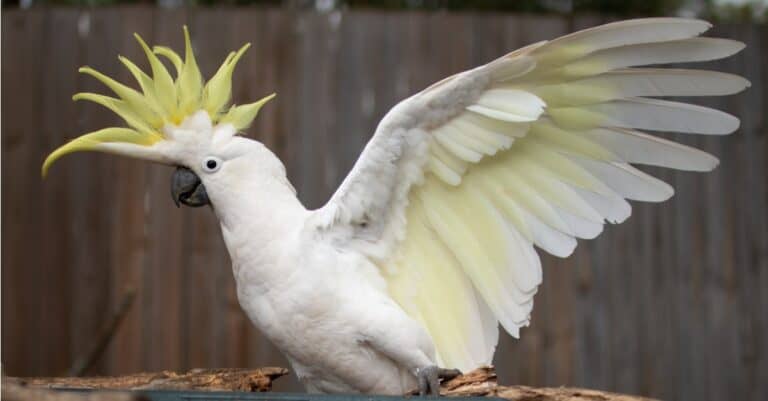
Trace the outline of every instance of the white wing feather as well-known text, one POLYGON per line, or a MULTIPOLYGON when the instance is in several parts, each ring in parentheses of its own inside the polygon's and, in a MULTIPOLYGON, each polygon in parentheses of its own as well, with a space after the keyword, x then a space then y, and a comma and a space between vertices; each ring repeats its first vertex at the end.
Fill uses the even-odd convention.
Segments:
POLYGON ((338 245, 363 253, 379 266, 391 294, 407 313, 422 323, 433 338, 441 365, 466 370, 491 361, 498 338, 497 323, 516 338, 529 321, 533 298, 542 279, 541 263, 533 246, 563 258, 573 253, 577 238, 593 238, 601 232, 605 222, 622 222, 632 211, 626 199, 657 202, 673 196, 673 187, 632 167, 630 163, 653 165, 685 170, 706 171, 717 166, 717 159, 707 153, 643 133, 636 129, 724 135, 738 129, 739 119, 717 110, 644 96, 707 96, 737 93, 750 85, 744 78, 719 72, 631 67, 665 63, 701 61, 727 57, 744 48, 741 43, 728 40, 696 37, 711 26, 703 21, 669 18, 624 21, 601 26, 521 49, 486 65, 446 79, 395 106, 384 118, 350 174, 326 206, 316 212, 317 229, 338 245))

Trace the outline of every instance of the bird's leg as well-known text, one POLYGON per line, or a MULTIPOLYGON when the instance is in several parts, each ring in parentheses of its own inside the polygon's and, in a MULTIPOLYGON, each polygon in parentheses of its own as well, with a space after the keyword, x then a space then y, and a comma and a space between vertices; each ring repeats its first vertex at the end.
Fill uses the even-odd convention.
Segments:
POLYGON ((435 365, 431 365, 426 367, 417 369, 416 374, 418 382, 420 396, 430 395, 431 396, 440 396, 440 382, 443 380, 449 380, 461 374, 460 370, 454 369, 443 369, 435 365))

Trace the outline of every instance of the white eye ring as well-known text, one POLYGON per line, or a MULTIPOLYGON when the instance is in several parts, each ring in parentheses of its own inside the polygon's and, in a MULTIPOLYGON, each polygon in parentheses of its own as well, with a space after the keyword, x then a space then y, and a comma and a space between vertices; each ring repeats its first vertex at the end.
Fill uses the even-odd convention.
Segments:
POLYGON ((220 169, 223 162, 219 157, 210 156, 205 158, 202 162, 202 170, 208 173, 214 173, 220 169))

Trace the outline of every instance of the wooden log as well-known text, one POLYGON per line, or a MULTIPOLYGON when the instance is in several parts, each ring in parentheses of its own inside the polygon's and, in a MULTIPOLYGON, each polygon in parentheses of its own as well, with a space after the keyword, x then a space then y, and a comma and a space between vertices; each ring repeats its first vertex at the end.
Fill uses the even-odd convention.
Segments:
POLYGON ((167 371, 148 373, 141 373, 115 377, 64 377, 42 378, 16 378, 10 379, 28 387, 47 388, 75 388, 121 390, 186 390, 209 391, 232 391, 261 392, 270 391, 274 380, 289 373, 287 369, 275 367, 254 369, 195 369, 182 373, 167 371))
POLYGON ((6 380, 4 377, 2 385, 2 400, 5 401, 143 401, 145 398, 137 394, 114 392, 82 393, 56 391, 40 388, 30 388, 20 384, 12 380, 6 380))
POLYGON ((498 385, 495 370, 491 367, 480 368, 457 377, 442 384, 441 395, 448 396, 477 396, 498 397, 513 401, 654 401, 653 399, 642 397, 586 389, 565 387, 549 388, 537 388, 525 386, 508 386, 498 385))
MULTIPOLYGON (((80 388, 114 390, 162 390, 223 391, 242 391, 257 392, 270 391, 274 380, 288 373, 286 368, 262 368, 260 369, 218 369, 208 370, 198 369, 183 373, 178 373, 166 371, 154 373, 142 373, 118 377, 101 377, 81 378, 77 377, 55 378, 4 378, 4 386, 9 381, 33 388, 80 388)), ((562 387, 554 388, 537 388, 525 386, 506 386, 498 385, 494 367, 483 367, 442 383, 441 395, 451 397, 498 397, 513 401, 655 401, 648 398, 586 389, 562 387)), ((70 398, 62 399, 46 398, 45 401, 76 401, 81 399, 70 398)), ((113 401, 105 398, 88 401, 113 401)), ((19 398, 20 401, 35 398, 19 398)), ((408 395, 417 393, 413 390, 408 395)))

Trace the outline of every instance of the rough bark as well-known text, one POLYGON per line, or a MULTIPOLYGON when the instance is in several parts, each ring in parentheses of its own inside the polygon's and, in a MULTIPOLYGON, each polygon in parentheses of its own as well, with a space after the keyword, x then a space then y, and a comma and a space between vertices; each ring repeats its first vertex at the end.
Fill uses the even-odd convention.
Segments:
POLYGON ((271 390, 272 382, 277 378, 287 374, 288 370, 284 368, 268 367, 257 369, 196 369, 181 373, 166 371, 150 373, 141 373, 116 377, 66 377, 44 378, 18 378, 10 379, 28 387, 49 388, 73 388, 127 390, 183 390, 263 392, 271 390))
POLYGON ((537 388, 525 386, 506 386, 498 385, 496 373, 492 367, 486 367, 472 371, 446 382, 442 386, 441 395, 448 396, 479 396, 498 397, 513 401, 656 401, 649 398, 586 389, 565 387, 549 388, 537 388))
POLYGON ((2 401, 143 401, 144 397, 136 394, 112 392, 84 393, 66 392, 56 391, 40 388, 30 388, 20 384, 16 381, 3 379, 2 386, 2 401))
MULTIPOLYGON (((66 378, 12 378, 4 379, 3 388, 3 400, 6 400, 6 383, 10 382, 33 388, 79 388, 120 390, 133 389, 195 390, 200 391, 271 391, 272 381, 288 373, 286 368, 262 368, 260 369, 224 369, 206 370, 198 369, 183 373, 168 372, 144 373, 118 377, 66 378)), ((556 388, 537 388, 525 386, 498 386, 496 373, 492 367, 484 367, 442 383, 441 396, 456 396, 500 397, 512 401, 654 401, 648 398, 586 389, 562 387, 556 388)), ((33 397, 31 398, 9 398, 9 400, 22 401, 37 399, 45 401, 127 401, 133 398, 51 398, 33 397)), ((68 397, 72 394, 61 394, 68 397)))

